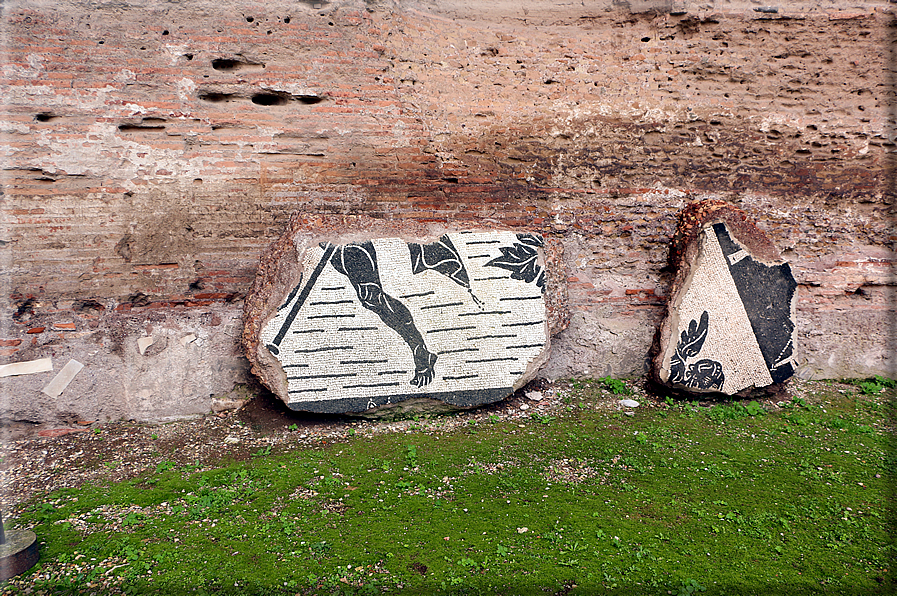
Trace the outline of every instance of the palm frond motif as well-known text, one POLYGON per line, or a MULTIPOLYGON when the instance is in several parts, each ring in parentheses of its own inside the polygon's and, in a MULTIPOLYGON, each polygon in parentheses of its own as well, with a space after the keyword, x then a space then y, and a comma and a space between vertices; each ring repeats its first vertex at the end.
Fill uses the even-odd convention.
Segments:
POLYGON ((671 359, 670 382, 698 389, 714 389, 721 390, 724 383, 725 378, 721 363, 710 359, 703 359, 687 366, 688 359, 696 357, 700 353, 708 333, 709 325, 709 311, 704 311, 698 320, 691 320, 686 330, 682 331, 676 350, 671 359))
POLYGON ((705 310, 700 317, 700 323, 694 320, 690 321, 688 329, 682 332, 677 350, 682 354, 683 358, 689 358, 697 356, 701 349, 706 338, 709 326, 709 314, 705 310))

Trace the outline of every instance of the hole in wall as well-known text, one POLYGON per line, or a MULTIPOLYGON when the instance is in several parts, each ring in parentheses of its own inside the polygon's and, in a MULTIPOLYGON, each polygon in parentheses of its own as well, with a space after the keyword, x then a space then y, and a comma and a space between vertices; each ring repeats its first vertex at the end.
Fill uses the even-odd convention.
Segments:
POLYGON ((131 304, 136 307, 145 306, 150 302, 148 296, 141 292, 137 292, 128 296, 126 302, 131 304))
POLYGON ((641 40, 643 42, 648 42, 652 39, 651 38, 646 36, 647 37, 642 37, 641 40))
POLYGON ((309 105, 317 104, 323 101, 323 97, 318 96, 314 95, 300 95, 298 96, 294 96, 297 100, 304 104, 309 105))
POLYGON ((236 70, 239 63, 235 60, 225 59, 213 59, 211 63, 213 69, 221 71, 225 71, 236 70))
POLYGON ((285 24, 289 24, 291 20, 290 17, 284 17, 283 21, 285 24))
POLYGON ((167 30, 163 30, 162 35, 164 36, 168 36, 169 34, 169 30, 165 29, 167 30))
POLYGON ((39 113, 35 115, 34 119, 39 122, 47 122, 58 118, 50 113, 39 113))
POLYGON ((188 61, 192 61, 194 57, 194 54, 187 53, 189 54, 185 54, 182 56, 188 60, 188 61))
POLYGON ((261 63, 235 59, 225 58, 212 59, 211 64, 214 70, 226 72, 234 72, 244 70, 260 70, 265 68, 265 64, 261 63))
POLYGON ((226 93, 208 92, 210 93, 200 93, 198 97, 201 100, 216 103, 226 102, 231 100, 235 97, 234 94, 226 93))
POLYGON ((282 95, 270 93, 256 93, 251 98, 252 103, 263 106, 275 106, 284 105, 289 101, 288 98, 282 95))
POLYGON ((16 312, 12 315, 14 320, 19 321, 27 321, 34 315, 34 307, 36 302, 34 298, 28 298, 17 305, 16 312))
POLYGON ((98 45, 103 45, 105 43, 104 40, 100 40, 99 42, 98 40, 98 45))
POLYGON ((120 132, 141 132, 164 131, 166 126, 162 125, 150 124, 145 124, 122 124, 117 127, 120 132))
POLYGON ((255 18, 251 16, 249 16, 245 18, 248 23, 250 23, 254 22, 255 18))
POLYGON ((73 304, 72 309, 77 312, 94 311, 102 311, 106 309, 102 304, 95 300, 91 299, 77 301, 73 304))

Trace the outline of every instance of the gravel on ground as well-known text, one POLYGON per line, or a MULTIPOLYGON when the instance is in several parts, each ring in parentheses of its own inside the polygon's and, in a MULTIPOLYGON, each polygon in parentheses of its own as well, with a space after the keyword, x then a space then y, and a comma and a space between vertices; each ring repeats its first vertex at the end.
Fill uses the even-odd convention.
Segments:
MULTIPOLYGON (((627 396, 615 395, 606 390, 592 392, 585 403, 572 382, 536 380, 504 401, 461 412, 399 420, 373 420, 344 416, 325 416, 294 412, 269 393, 258 394, 236 411, 209 414, 199 418, 162 424, 119 422, 67 428, 0 428, 4 438, 0 451, 0 511, 9 517, 36 495, 90 483, 128 480, 169 461, 174 466, 196 466, 197 471, 214 467, 223 462, 244 461, 261 451, 272 454, 307 447, 317 447, 345 441, 352 437, 371 437, 386 433, 445 433, 462 426, 487 422, 539 420, 581 407, 632 414, 633 408, 620 403, 623 398, 641 402, 635 411, 664 406, 660 400, 647 394, 639 381, 627 383, 633 394, 627 396)), ((796 380, 790 388, 794 396, 805 393, 807 383, 796 380)), ((780 396, 766 399, 763 405, 773 407, 780 396)), ((699 404, 708 408, 713 402, 699 404)))

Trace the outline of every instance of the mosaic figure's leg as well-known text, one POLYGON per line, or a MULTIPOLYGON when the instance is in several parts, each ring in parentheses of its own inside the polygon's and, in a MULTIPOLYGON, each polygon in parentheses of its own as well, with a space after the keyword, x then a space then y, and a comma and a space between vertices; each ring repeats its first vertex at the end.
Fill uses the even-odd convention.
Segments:
POLYGON ((355 290, 362 306, 378 315, 383 322, 398 333, 411 349, 415 365, 415 373, 410 383, 418 387, 422 387, 432 382, 437 356, 427 350, 424 340, 416 327, 411 313, 402 302, 383 291, 378 270, 375 250, 371 241, 360 244, 352 244, 341 246, 334 251, 331 262, 336 270, 347 277, 355 290))
POLYGON ((482 306, 482 302, 473 294, 468 274, 460 255, 447 234, 440 237, 438 241, 428 244, 408 243, 412 264, 412 272, 416 274, 430 270, 440 273, 468 290, 473 300, 477 305, 482 306))

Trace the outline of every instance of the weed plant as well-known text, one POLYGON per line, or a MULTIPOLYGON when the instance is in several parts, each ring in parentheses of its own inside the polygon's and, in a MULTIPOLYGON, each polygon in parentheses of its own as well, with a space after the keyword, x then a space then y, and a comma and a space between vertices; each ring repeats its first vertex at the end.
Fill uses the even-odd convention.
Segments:
MULTIPOLYGON (((40 565, 2 588, 2 594, 90 594, 111 590, 128 594, 655 594, 659 595, 892 594, 894 554, 889 499, 897 459, 890 450, 893 381, 873 381, 880 389, 817 384, 814 396, 768 411, 757 402, 701 408, 685 402, 639 408, 633 417, 588 407, 570 408, 564 416, 472 424, 444 433, 422 423, 414 433, 350 438, 346 443, 275 454, 264 448, 246 462, 226 464, 204 471, 165 462, 129 481, 57 491, 29 502, 10 524, 33 528, 43 542, 40 565)), ((615 386, 603 380, 582 384, 577 395, 584 402, 615 386)))

